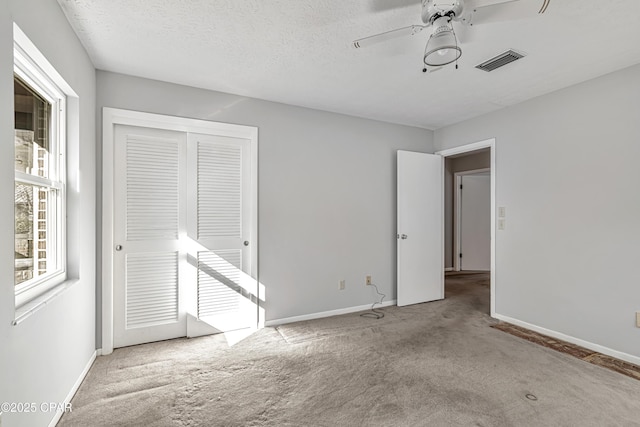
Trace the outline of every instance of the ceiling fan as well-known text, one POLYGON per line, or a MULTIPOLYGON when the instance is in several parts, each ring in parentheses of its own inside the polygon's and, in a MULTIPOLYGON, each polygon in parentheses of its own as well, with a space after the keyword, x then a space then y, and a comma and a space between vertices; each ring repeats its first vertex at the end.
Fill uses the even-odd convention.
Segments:
MULTIPOLYGON (((520 0, 422 0, 422 10, 421 17, 424 25, 413 25, 366 37, 353 41, 354 48, 362 48, 374 44, 405 36, 416 35, 426 28, 432 26, 433 30, 425 49, 423 60, 425 67, 422 71, 427 72, 427 67, 436 67, 431 69, 433 70, 457 61, 462 53, 453 26, 453 22, 460 22, 465 25, 471 25, 475 13, 479 8, 494 7, 506 3, 514 2, 520 0)), ((542 14, 547 10, 550 0, 544 0, 538 13, 542 14)))

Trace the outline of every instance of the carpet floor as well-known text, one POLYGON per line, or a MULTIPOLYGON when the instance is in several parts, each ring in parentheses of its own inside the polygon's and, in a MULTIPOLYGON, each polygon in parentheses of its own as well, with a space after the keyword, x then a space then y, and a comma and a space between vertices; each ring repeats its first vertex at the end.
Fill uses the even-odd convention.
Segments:
POLYGON ((357 313, 263 329, 231 347, 223 335, 166 341, 114 350, 113 354, 98 358, 72 401, 73 411, 64 415, 58 426, 322 426, 640 426, 640 381, 491 328, 496 322, 489 317, 489 283, 487 274, 447 275, 445 300, 406 307, 386 307, 384 319, 361 318, 357 313))
POLYGON ((510 324, 501 322, 493 327, 521 338, 552 349, 565 353, 582 360, 612 370, 640 381, 640 366, 606 355, 597 352, 574 344, 537 333, 533 331, 510 324))

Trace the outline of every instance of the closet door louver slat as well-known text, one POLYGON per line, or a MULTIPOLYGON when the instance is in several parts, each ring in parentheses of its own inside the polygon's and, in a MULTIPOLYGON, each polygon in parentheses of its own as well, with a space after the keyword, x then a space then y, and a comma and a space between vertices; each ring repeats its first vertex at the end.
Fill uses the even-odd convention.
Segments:
POLYGON ((197 231, 199 239, 213 239, 222 237, 241 238, 242 228, 242 150, 239 146, 210 142, 199 142, 197 146, 198 153, 197 164, 197 198, 198 202, 197 211, 197 231))
POLYGON ((218 251, 202 251, 198 253, 198 274, 197 278, 198 300, 198 318, 239 312, 242 289, 240 285, 241 273, 241 250, 220 250, 218 251))
POLYGON ((128 136, 126 143, 126 241, 137 241, 171 239, 177 239, 179 230, 179 178, 180 152, 177 140, 165 140, 157 138, 147 138, 140 136, 128 136))

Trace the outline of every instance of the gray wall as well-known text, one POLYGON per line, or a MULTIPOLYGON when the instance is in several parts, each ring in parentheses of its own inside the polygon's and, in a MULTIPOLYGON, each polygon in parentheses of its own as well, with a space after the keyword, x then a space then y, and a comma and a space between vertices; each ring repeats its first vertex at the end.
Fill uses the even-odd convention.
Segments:
POLYGON ((396 267, 396 216, 395 212, 396 184, 396 149, 433 152, 433 133, 427 130, 385 123, 254 99, 100 71, 97 75, 98 108, 111 107, 254 126, 259 127, 259 250, 260 278, 266 289, 266 319, 270 320, 367 304, 374 302, 373 289, 364 285, 365 275, 369 274, 388 299, 395 299, 396 267), (340 279, 346 279, 346 290, 339 291, 340 279))
POLYGON ((640 147, 640 65, 632 67, 477 118, 435 131, 435 145, 438 150, 496 137, 496 205, 507 207, 506 230, 496 232, 496 309, 497 313, 607 347, 614 350, 640 357, 640 329, 634 326, 634 313, 640 310, 640 271, 637 266, 640 249, 640 197, 638 192, 640 147))
POLYGON ((485 149, 481 151, 475 152, 457 157, 445 158, 445 175, 444 179, 445 191, 445 203, 444 207, 445 211, 445 268, 454 268, 453 257, 455 235, 454 230, 454 202, 455 197, 454 180, 454 173, 478 169, 490 168, 490 151, 485 149))
MULTIPOLYGON (((0 240, 3 244, 0 260, 0 396, 0 402, 63 402, 92 356, 95 349, 95 93, 95 70, 56 2, 51 0, 16 0, 0 2, 0 240), (68 146, 68 171, 71 178, 68 183, 68 252, 70 276, 75 283, 63 294, 58 296, 17 326, 11 326, 14 318, 13 259, 14 225, 13 201, 14 195, 13 79, 13 44, 12 21, 15 21, 79 96, 79 133, 70 136, 81 143, 68 146), (78 188, 78 173, 83 184, 78 188)), ((54 414, 40 411, 34 413, 4 413, 2 422, 4 427, 48 425, 54 414)))

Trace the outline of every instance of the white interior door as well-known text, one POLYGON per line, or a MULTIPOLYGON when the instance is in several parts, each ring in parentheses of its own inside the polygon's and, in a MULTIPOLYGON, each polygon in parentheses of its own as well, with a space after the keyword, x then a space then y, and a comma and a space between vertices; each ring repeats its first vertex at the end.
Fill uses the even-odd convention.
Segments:
POLYGON ((397 283, 397 305, 401 306, 442 299, 444 298, 443 195, 443 157, 436 155, 404 151, 397 151, 398 196, 397 207, 398 235, 397 252, 398 256, 397 265, 398 274, 397 283))
POLYGON ((461 175, 459 226, 460 234, 459 238, 460 255, 460 270, 474 270, 489 271, 491 266, 491 203, 490 172, 478 174, 461 175))
POLYGON ((250 141, 246 139, 197 134, 188 134, 189 203, 188 234, 194 250, 189 253, 190 264, 194 267, 195 293, 190 312, 195 315, 188 317, 188 335, 193 336, 256 327, 258 311, 257 298, 257 283, 252 272, 255 268, 256 244, 253 224, 255 217, 252 195, 253 172, 251 164, 250 141))
POLYGON ((186 310, 183 292, 185 254, 180 250, 180 236, 186 232, 185 162, 186 133, 119 125, 115 127, 114 168, 114 273, 114 348, 177 337, 186 336, 186 310))

